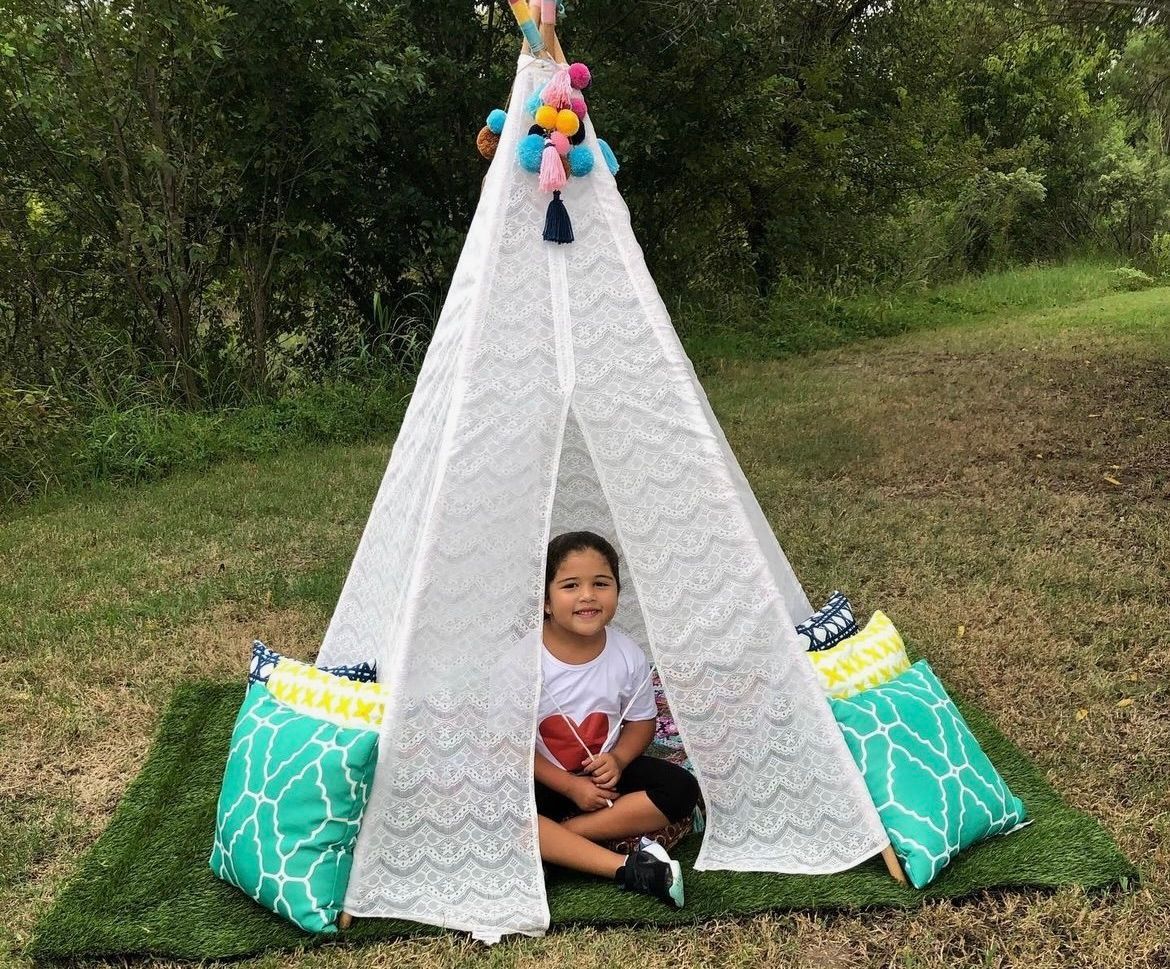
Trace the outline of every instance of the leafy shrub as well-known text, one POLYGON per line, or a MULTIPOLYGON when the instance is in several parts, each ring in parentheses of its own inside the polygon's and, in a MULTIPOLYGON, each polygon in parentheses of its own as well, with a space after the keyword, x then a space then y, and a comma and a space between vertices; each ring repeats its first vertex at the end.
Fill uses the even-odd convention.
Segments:
POLYGON ((1157 281, 1142 270, 1127 266, 1122 266, 1111 271, 1110 276, 1112 284, 1115 289, 1126 291, 1133 291, 1145 289, 1155 285, 1157 281))
POLYGON ((86 479, 129 481, 155 480, 177 470, 205 467, 234 455, 252 456, 273 453, 288 447, 329 443, 344 443, 383 438, 397 428, 405 409, 409 389, 401 379, 389 378, 380 382, 363 384, 345 382, 311 385, 301 392, 274 401, 233 410, 192 412, 170 407, 146 405, 124 409, 111 408, 93 413, 83 430, 83 442, 72 461, 86 479))
POLYGON ((1159 232, 1153 236, 1150 249, 1150 260, 1153 271, 1159 278, 1170 278, 1170 232, 1159 232))
POLYGON ((62 456, 68 451, 71 423, 71 414, 66 404, 49 389, 24 389, 0 385, 0 500, 4 501, 26 497, 58 479, 57 469, 63 465, 62 456))

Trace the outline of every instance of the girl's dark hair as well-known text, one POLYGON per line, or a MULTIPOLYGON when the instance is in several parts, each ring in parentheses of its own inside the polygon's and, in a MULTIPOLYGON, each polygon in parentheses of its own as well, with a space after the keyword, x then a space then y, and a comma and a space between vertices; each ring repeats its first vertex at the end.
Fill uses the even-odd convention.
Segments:
POLYGON ((545 590, 547 595, 548 589, 555 577, 557 571, 567 556, 575 551, 595 550, 605 558, 613 574, 617 590, 620 594, 621 584, 619 570, 619 557, 612 544, 603 537, 588 531, 575 531, 558 535, 550 541, 547 549, 545 590))

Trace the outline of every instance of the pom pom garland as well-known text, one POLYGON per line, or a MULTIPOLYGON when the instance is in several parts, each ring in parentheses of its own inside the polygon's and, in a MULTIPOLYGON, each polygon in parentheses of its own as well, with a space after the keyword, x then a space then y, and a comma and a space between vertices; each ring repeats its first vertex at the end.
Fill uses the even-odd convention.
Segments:
POLYGON ((539 187, 541 191, 550 192, 562 189, 567 180, 565 171, 555 147, 550 142, 544 147, 539 176, 539 187))
POLYGON ((620 168, 620 166, 612 149, 605 140, 598 139, 598 146, 601 152, 603 158, 611 174, 616 175, 620 168))
POLYGON ((573 86, 570 80, 570 69, 559 69, 543 89, 542 99, 543 103, 559 110, 568 108, 573 91, 573 86))
POLYGON ((591 82, 591 73, 588 67, 584 63, 576 62, 569 66, 569 77, 573 88, 580 90, 585 90, 591 82))
POLYGON ((500 138, 497 132, 493 132, 487 125, 480 130, 476 142, 477 148, 482 157, 490 161, 494 158, 497 150, 500 138))
POLYGON ((522 167, 526 170, 533 173, 539 173, 542 166, 542 158, 545 146, 545 138, 541 135, 528 134, 519 143, 517 151, 518 159, 522 167))
POLYGON ((561 200, 560 191, 554 191, 552 200, 549 204, 546 214, 546 221, 543 234, 543 240, 562 244, 574 242, 574 237, 570 219, 566 208, 561 200))
POLYGON ((588 146, 581 145, 570 148, 568 158, 571 174, 576 177, 581 177, 589 174, 592 170, 594 163, 594 157, 588 146))
MULTIPOLYGON (((591 174, 599 154, 609 170, 615 174, 618 169, 616 158, 607 144, 599 142, 598 153, 585 144, 588 107, 582 92, 592 83, 591 71, 584 63, 576 62, 569 66, 555 68, 550 79, 540 88, 532 92, 524 101, 525 112, 533 121, 517 145, 517 159, 522 168, 537 175, 539 189, 553 194, 548 206, 543 237, 546 241, 565 244, 574 240, 568 212, 561 198, 561 191, 571 177, 582 177, 591 174)), ((497 108, 488 113, 487 126, 478 134, 477 147, 489 159, 498 151, 500 136, 507 122, 507 110, 497 108)))
POLYGON ((499 108, 495 108, 489 113, 486 120, 486 126, 493 134, 498 135, 502 132, 507 116, 505 111, 499 108))
POLYGON ((559 115, 557 109, 547 105, 543 105, 535 112, 535 119, 536 123, 546 130, 551 130, 558 127, 559 115))
POLYGON ((555 121, 555 126, 557 130, 567 136, 571 136, 577 133, 581 126, 580 118, 572 111, 566 108, 557 113, 555 121))

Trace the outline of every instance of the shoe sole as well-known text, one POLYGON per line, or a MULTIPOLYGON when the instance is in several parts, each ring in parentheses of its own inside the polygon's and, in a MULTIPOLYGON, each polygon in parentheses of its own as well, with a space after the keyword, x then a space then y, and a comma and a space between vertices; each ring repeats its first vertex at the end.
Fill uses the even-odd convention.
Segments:
POLYGON ((681 866, 678 861, 671 860, 669 864, 673 879, 668 892, 676 907, 681 908, 684 906, 684 889, 681 866))

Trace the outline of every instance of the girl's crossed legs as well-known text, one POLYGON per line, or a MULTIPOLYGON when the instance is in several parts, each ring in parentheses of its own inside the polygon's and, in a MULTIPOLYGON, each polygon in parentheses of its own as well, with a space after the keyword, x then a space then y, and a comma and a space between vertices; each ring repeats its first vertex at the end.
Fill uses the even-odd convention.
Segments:
POLYGON ((645 834, 661 829, 669 822, 684 820, 693 811, 700 793, 697 782, 688 770, 668 761, 643 755, 630 762, 615 785, 619 795, 611 806, 582 814, 570 799, 536 781, 536 793, 541 855, 545 861, 610 878, 626 862, 626 856, 608 850, 595 842, 645 834))

